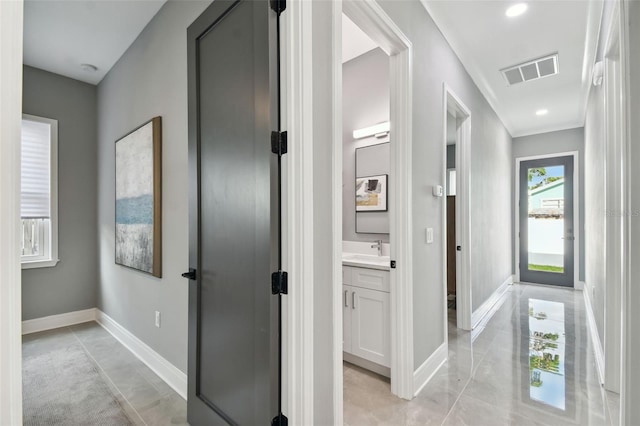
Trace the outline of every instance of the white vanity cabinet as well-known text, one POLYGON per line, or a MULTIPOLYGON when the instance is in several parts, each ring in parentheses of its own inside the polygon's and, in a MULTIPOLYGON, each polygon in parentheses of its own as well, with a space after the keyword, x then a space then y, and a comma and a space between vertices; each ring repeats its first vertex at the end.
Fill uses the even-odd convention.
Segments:
POLYGON ((343 348, 344 352, 385 367, 390 367, 390 316, 389 271, 347 266, 343 266, 343 348))

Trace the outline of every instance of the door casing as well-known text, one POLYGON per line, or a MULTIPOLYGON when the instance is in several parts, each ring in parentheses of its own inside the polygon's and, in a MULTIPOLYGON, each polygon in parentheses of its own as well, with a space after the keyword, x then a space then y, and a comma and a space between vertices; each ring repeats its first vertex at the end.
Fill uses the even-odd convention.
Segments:
MULTIPOLYGON (((443 182, 446 182, 447 113, 451 113, 456 119, 456 134, 456 210, 455 214, 456 228, 456 244, 462 247, 462 251, 456 251, 456 305, 457 327, 466 330, 472 330, 476 324, 472 324, 472 297, 470 248, 470 233, 471 229, 469 208, 470 204, 470 158, 471 116, 470 110, 455 93, 448 84, 443 83, 443 166, 443 182)), ((443 200, 442 207, 443 224, 442 233, 443 255, 443 275, 444 311, 443 322, 445 341, 448 345, 447 284, 447 237, 446 200, 443 200)))

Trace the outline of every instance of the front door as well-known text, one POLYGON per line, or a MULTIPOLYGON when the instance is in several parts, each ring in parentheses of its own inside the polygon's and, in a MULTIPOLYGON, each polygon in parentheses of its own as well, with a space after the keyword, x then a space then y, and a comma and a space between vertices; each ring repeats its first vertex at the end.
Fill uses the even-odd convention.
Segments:
POLYGON ((189 234, 189 308, 188 420, 191 425, 257 425, 280 424, 280 385, 279 325, 280 296, 272 294, 272 272, 277 271, 280 260, 278 207, 279 161, 271 147, 271 132, 278 129, 277 15, 266 1, 239 0, 217 0, 188 28, 189 112, 189 171, 190 175, 189 234))
POLYGON ((521 282, 555 285, 570 287, 574 287, 574 244, 575 240, 573 198, 573 156, 554 157, 520 162, 520 191, 519 209, 520 237, 520 257, 519 262, 521 282))

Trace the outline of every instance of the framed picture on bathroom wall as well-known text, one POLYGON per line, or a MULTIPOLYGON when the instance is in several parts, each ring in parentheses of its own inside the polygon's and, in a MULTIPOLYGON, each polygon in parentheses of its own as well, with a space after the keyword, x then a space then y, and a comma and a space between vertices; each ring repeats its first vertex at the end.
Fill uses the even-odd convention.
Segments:
POLYGON ((388 191, 388 174, 374 176, 362 177, 356 178, 356 212, 376 212, 387 211, 388 191))

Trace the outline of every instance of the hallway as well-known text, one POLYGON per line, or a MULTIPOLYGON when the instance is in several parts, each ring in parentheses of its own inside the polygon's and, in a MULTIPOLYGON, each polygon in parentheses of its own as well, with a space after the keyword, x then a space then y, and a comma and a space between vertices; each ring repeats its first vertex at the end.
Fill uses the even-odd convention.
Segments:
POLYGON ((397 398, 390 393, 388 379, 345 363, 344 393, 345 397, 345 425, 499 425, 503 424, 526 425, 602 425, 618 424, 618 395, 607 392, 599 385, 582 292, 557 288, 516 284, 511 286, 492 318, 471 333, 455 328, 450 310, 449 337, 449 359, 414 400, 406 401, 397 398), (530 369, 530 363, 540 367, 530 369))

